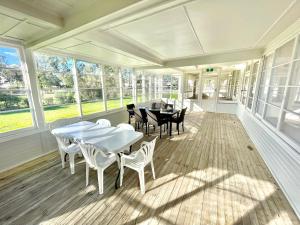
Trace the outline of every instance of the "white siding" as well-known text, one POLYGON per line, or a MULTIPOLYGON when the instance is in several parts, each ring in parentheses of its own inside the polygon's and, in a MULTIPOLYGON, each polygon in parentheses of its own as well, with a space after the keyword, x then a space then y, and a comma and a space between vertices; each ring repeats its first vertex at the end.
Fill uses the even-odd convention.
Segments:
POLYGON ((243 106, 239 105, 238 107, 237 114, 248 134, 251 139, 254 143, 259 152, 262 157, 276 180, 292 206, 296 213, 300 219, 300 154, 294 149, 290 146, 263 124, 258 120, 251 115, 243 106))

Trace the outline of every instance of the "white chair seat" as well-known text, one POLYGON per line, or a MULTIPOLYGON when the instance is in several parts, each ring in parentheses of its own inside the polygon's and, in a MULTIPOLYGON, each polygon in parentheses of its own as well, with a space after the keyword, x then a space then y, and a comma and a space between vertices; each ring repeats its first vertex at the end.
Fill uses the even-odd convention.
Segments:
POLYGON ((80 148, 81 147, 77 144, 73 143, 71 145, 67 146, 66 150, 64 151, 67 153, 76 153, 81 151, 80 148))
POLYGON ((134 156, 133 157, 132 159, 126 158, 124 158, 124 165, 126 165, 126 167, 129 167, 134 170, 139 170, 140 168, 144 168, 145 164, 144 166, 144 158, 140 155, 136 153, 138 152, 135 152, 130 155, 130 156, 134 156))
POLYGON ((97 154, 96 157, 96 162, 97 166, 104 168, 108 167, 110 165, 117 160, 116 155, 114 154, 107 155, 109 156, 107 158, 103 158, 103 156, 99 154, 97 154))

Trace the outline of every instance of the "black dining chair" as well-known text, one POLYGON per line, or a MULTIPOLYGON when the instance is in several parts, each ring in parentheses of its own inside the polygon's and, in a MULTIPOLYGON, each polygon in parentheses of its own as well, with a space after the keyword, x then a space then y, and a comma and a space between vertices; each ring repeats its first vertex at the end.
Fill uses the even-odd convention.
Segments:
POLYGON ((128 123, 131 124, 131 118, 133 118, 135 114, 134 113, 135 105, 133 104, 130 104, 126 105, 128 113, 129 113, 128 123))
POLYGON ((133 109, 135 121, 135 130, 139 129, 141 123, 142 126, 143 124, 143 120, 142 115, 139 109, 133 109))
POLYGON ((151 124, 154 128, 154 131, 156 127, 160 127, 160 137, 161 139, 162 129, 162 125, 164 125, 168 123, 168 121, 164 119, 164 118, 160 116, 160 112, 159 111, 154 113, 150 112, 147 108, 146 110, 148 122, 148 136, 150 132, 150 126, 151 124))
POLYGON ((146 133, 147 135, 148 125, 148 120, 146 110, 145 108, 139 108, 140 112, 141 113, 143 122, 142 123, 142 129, 145 124, 146 126, 146 133))
POLYGON ((182 125, 182 129, 184 133, 184 121, 185 115, 187 108, 183 108, 181 111, 179 116, 173 117, 172 117, 171 121, 172 123, 176 123, 177 126, 176 126, 178 133, 179 136, 179 126, 180 122, 182 125))

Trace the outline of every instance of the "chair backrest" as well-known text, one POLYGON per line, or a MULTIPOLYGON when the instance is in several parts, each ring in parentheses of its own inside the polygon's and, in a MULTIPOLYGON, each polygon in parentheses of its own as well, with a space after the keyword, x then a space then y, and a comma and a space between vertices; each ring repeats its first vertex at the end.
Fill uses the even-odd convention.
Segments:
POLYGON ((58 145, 59 151, 64 152, 66 152, 67 148, 70 144, 70 140, 69 139, 57 136, 54 137, 56 138, 58 145))
POLYGON ((171 110, 173 110, 174 106, 173 104, 165 104, 164 107, 164 109, 171 110))
POLYGON ((85 159, 86 163, 88 163, 90 167, 95 168, 97 168, 97 157, 102 157, 104 162, 108 157, 101 149, 95 147, 94 145, 86 143, 80 143, 80 147, 83 155, 85 159))
POLYGON ((128 104, 127 106, 126 104, 127 110, 132 110, 136 107, 135 106, 134 104, 128 104))
POLYGON ((143 122, 142 116, 140 110, 138 109, 134 109, 134 114, 136 123, 137 122, 143 122))
POLYGON ((151 105, 151 108, 154 109, 160 109, 161 107, 161 103, 157 102, 153 102, 151 105))
POLYGON ((185 108, 183 108, 180 113, 179 119, 180 121, 184 121, 185 114, 187 109, 187 107, 185 108))
POLYGON ((157 115, 156 115, 148 110, 147 108, 146 111, 147 115, 148 123, 152 125, 158 126, 158 120, 157 115))
POLYGON ((100 125, 98 126, 102 128, 111 127, 111 124, 109 120, 105 119, 100 119, 98 120, 97 120, 96 124, 100 125))
POLYGON ((144 165, 146 165, 152 160, 155 147, 156 141, 158 137, 155 137, 152 141, 145 143, 147 144, 142 145, 140 149, 138 150, 136 154, 140 154, 143 158, 144 162, 144 165))
POLYGON ((116 126, 122 130, 124 130, 135 131, 134 127, 129 124, 125 123, 121 123, 116 126))
POLYGON ((145 108, 139 108, 139 110, 142 116, 143 121, 146 123, 148 122, 146 110, 145 108))

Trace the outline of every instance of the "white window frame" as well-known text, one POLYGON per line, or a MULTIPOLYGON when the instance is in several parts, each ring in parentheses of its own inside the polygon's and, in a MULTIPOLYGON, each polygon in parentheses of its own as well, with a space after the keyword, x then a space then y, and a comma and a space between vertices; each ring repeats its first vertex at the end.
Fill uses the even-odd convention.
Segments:
POLYGON ((35 133, 37 130, 37 122, 35 112, 35 110, 32 98, 32 90, 27 66, 24 47, 20 44, 8 42, 0 41, 0 46, 17 49, 17 50, 19 54, 21 65, 20 65, 24 81, 26 93, 28 97, 29 107, 31 115, 32 121, 32 126, 30 127, 22 128, 5 132, 4 133, 0 133, 0 142, 9 140, 13 136, 24 136, 24 133, 28 134, 35 133))

